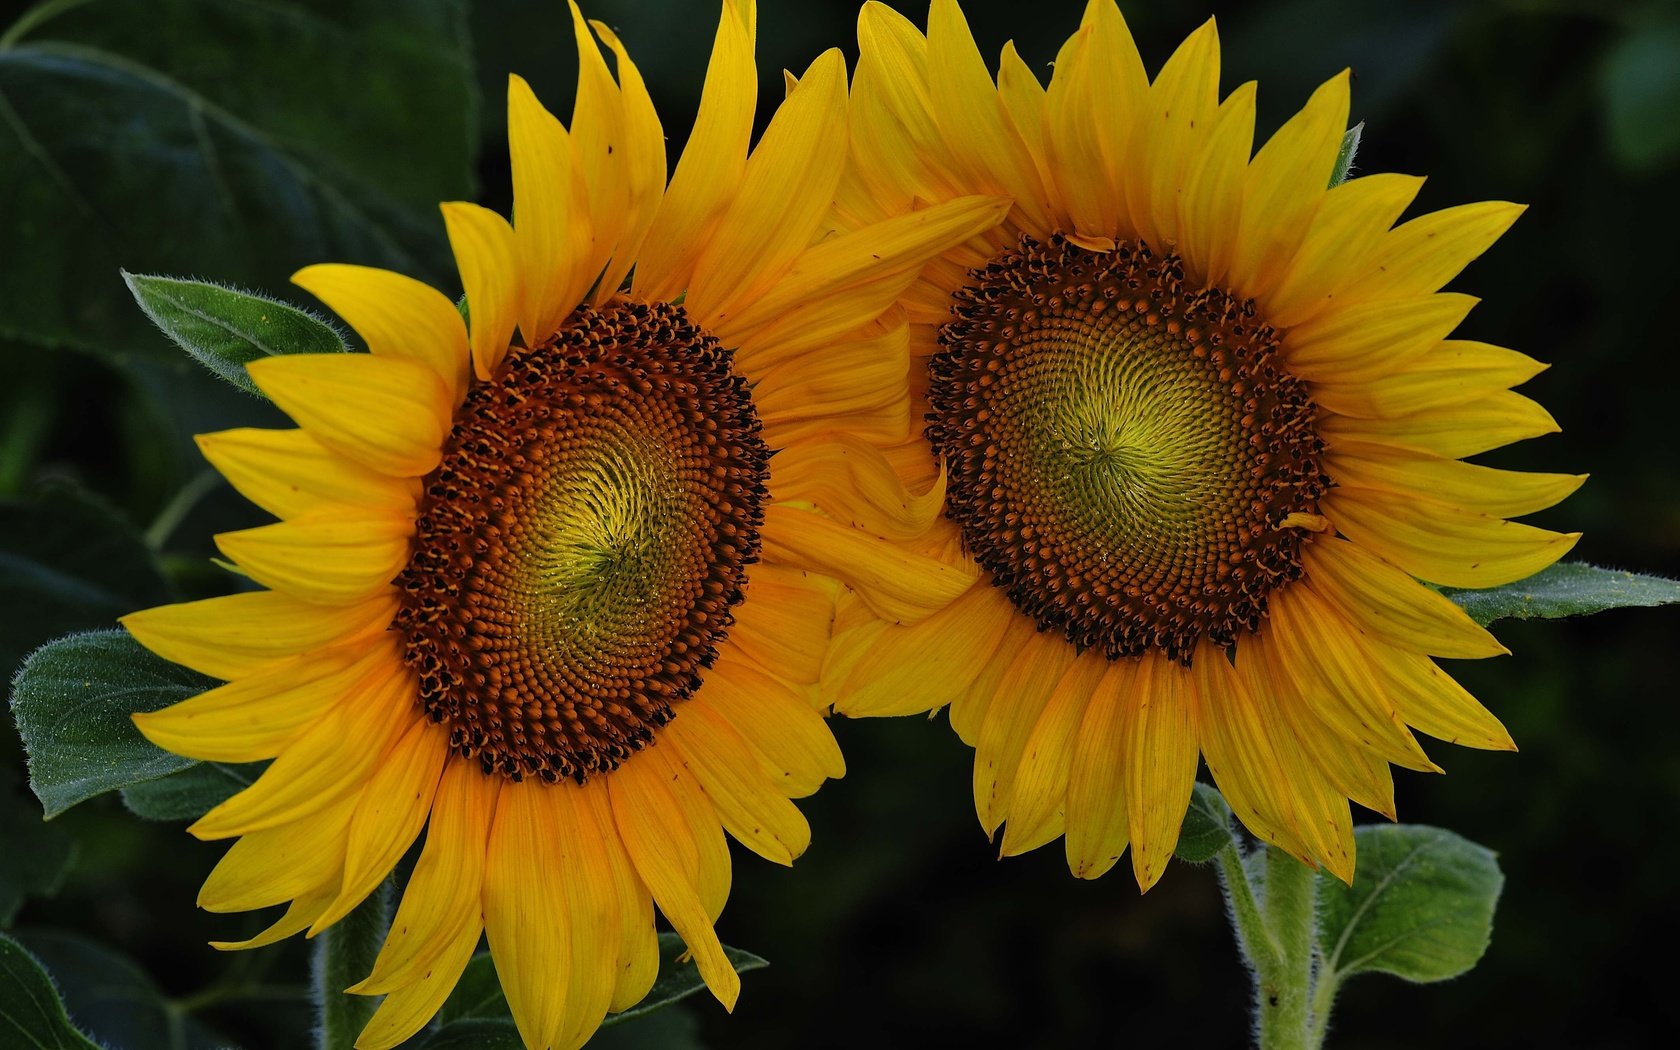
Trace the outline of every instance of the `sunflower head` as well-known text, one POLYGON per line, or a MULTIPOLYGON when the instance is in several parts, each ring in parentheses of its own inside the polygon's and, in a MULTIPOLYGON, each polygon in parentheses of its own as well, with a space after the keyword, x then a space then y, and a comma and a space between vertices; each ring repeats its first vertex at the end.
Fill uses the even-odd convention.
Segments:
POLYGON ((1006 193, 1015 203, 1000 226, 936 258, 900 300, 911 322, 911 387, 926 430, 887 455, 870 490, 886 505, 921 490, 942 502, 945 517, 921 535, 899 537, 898 563, 972 573, 973 583, 938 612, 921 618, 882 614, 878 580, 859 567, 833 566, 848 586, 823 681, 846 714, 901 714, 949 705, 953 727, 976 748, 974 796, 981 823, 1013 854, 1064 836, 1070 867, 1083 878, 1106 872, 1127 849, 1145 889, 1163 873, 1201 760, 1253 832, 1346 880, 1354 867, 1349 799, 1392 817, 1391 764, 1434 771, 1412 730, 1471 746, 1510 748, 1504 728, 1431 660, 1494 655, 1504 648, 1428 585, 1493 586, 1529 575, 1560 557, 1577 538, 1510 521, 1568 496, 1581 477, 1499 471, 1460 458, 1557 428, 1542 408, 1508 390, 1543 367, 1517 352, 1452 336, 1476 300, 1441 289, 1506 230, 1523 209, 1498 201, 1449 209, 1400 222, 1422 180, 1378 173, 1331 185, 1350 111, 1348 74, 1332 77, 1256 151, 1253 83, 1222 94, 1217 26, 1209 19, 1150 75, 1113 0, 1091 0, 1044 84, 1010 45, 989 69, 955 0, 933 0, 924 32, 880 3, 864 5, 852 110, 852 170, 838 197, 842 215, 859 224, 960 193, 1006 193))

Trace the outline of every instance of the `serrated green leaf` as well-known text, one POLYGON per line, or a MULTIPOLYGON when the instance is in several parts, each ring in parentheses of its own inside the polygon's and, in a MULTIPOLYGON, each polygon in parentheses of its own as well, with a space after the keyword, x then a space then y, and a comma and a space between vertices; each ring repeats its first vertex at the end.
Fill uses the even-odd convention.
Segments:
POLYGON ((0 660, 9 676, 29 651, 50 639, 69 632, 113 625, 117 617, 135 609, 172 600, 171 591, 141 533, 113 508, 91 494, 67 484, 53 484, 31 500, 0 500, 0 660))
POLYGON ((1331 175, 1329 186, 1334 187, 1346 181, 1356 157, 1361 141, 1364 123, 1360 122, 1347 130, 1341 142, 1331 175))
POLYGON ((0 766, 0 842, 5 845, 0 851, 0 927, 10 926, 25 900, 30 897, 51 895, 56 891, 75 854, 75 841, 61 826, 45 823, 38 803, 28 795, 13 769, 8 766, 0 766))
POLYGON ((306 311, 276 299, 200 281, 123 272, 123 277, 139 306, 167 337, 222 379, 254 395, 263 396, 246 373, 245 364, 271 356, 344 352, 349 348, 330 323, 306 311))
POLYGON ((47 930, 31 930, 18 934, 18 940, 51 976, 61 992, 64 1006, 76 1027, 94 1039, 121 1050, 228 1050, 233 1044, 217 1036, 191 1016, 174 1013, 150 977, 130 959, 78 934, 47 930))
POLYGON ((1175 852, 1177 858, 1189 863, 1200 864, 1212 860, 1221 850, 1235 841, 1231 825, 1232 815, 1230 808, 1217 790, 1210 785, 1198 782, 1195 786, 1189 808, 1183 822, 1175 852))
POLYGON ((1416 983, 1449 979, 1474 967, 1486 950, 1503 877, 1493 852, 1444 829, 1412 825, 1372 825, 1356 829, 1357 873, 1351 888, 1324 874, 1318 878, 1320 948, 1326 973, 1335 981, 1362 972, 1384 972, 1416 983))
POLYGON ((303 264, 336 260, 384 266, 438 281, 452 277, 436 200, 471 198, 476 102, 462 0, 293 0, 284 4, 226 0, 104 0, 97 4, 60 4, 52 17, 34 19, 0 51, 0 185, 8 188, 0 223, 0 330, 35 342, 74 346, 115 357, 163 348, 136 325, 116 271, 199 272, 282 295, 287 277, 303 264))
POLYGON ((29 656, 14 681, 10 704, 27 753, 30 784, 49 818, 97 794, 167 776, 194 765, 195 761, 166 752, 145 740, 129 718, 133 712, 158 710, 215 686, 217 682, 149 653, 122 630, 80 633, 50 643, 29 656))
POLYGON ((251 784, 265 767, 267 763, 234 764, 211 762, 201 762, 173 774, 122 788, 122 802, 132 812, 143 819, 161 821, 195 820, 214 807, 251 784))
MULTIPOLYGON (((659 934, 660 967, 658 976, 647 996, 639 1003, 625 1011, 607 1018, 603 1026, 618 1024, 663 1008, 704 990, 705 984, 693 960, 678 962, 679 957, 687 951, 679 935, 671 932, 659 934)), ((724 953, 738 974, 769 966, 768 962, 755 954, 739 949, 724 946, 724 953)))
POLYGON ((21 944, 0 932, 0 1046, 35 1048, 39 1050, 101 1050, 98 1046, 77 1030, 70 1022, 57 989, 41 964, 21 944))
POLYGON ((1479 624, 1485 625, 1501 619, 1552 619, 1591 614, 1623 607, 1652 607, 1680 602, 1680 581, 1593 566, 1583 563, 1558 563, 1526 579, 1494 588, 1474 590, 1446 588, 1441 592, 1460 606, 1479 624))

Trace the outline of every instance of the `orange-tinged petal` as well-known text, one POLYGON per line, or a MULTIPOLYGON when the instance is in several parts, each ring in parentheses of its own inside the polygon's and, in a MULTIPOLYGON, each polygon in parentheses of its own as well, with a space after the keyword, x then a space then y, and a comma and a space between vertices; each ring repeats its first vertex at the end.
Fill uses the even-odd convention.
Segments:
POLYGON ((810 845, 810 830, 806 820, 759 765, 746 741, 708 704, 692 704, 662 731, 663 737, 714 804, 724 828, 741 843, 768 860, 788 866, 810 845))
POLYGON ((426 970, 413 982, 391 991, 380 1004, 355 1041, 356 1050, 391 1050, 415 1034, 433 1018, 454 989, 477 947, 481 931, 476 923, 458 930, 435 956, 426 970))
MULTIPOLYGON (((563 1019, 572 958, 565 926, 554 918, 556 903, 567 899, 566 881, 572 875, 556 862, 561 833, 575 829, 557 827, 554 796, 565 788, 536 782, 502 785, 489 835, 483 882, 483 907, 485 928, 494 964, 518 1031, 528 1046, 545 1047, 552 1043, 563 1019)), ((612 779, 622 778, 622 768, 612 779)))
POLYGON ((1193 786, 1199 752, 1195 698, 1187 672, 1164 657, 1152 653, 1141 658, 1130 687, 1131 694, 1121 706, 1121 745, 1117 759, 1125 770, 1124 794, 1134 873, 1141 889, 1146 891, 1158 881, 1172 855, 1193 786))
POLYGON ((667 172, 664 133, 642 76, 617 36, 602 22, 590 21, 597 35, 615 54, 623 109, 624 171, 627 195, 624 227, 612 259, 598 284, 595 300, 600 303, 619 290, 633 265, 657 214, 664 192, 667 172))
POLYGON ((831 685, 823 691, 839 712, 854 717, 901 715, 933 710, 953 700, 969 686, 1000 647, 1009 623, 1018 613, 999 589, 980 582, 944 609, 912 626, 883 625, 846 669, 835 668, 831 685))
POLYGON ((1051 693, 1026 742, 1013 782, 1000 853, 1006 856, 1026 852, 1048 842, 1063 831, 1066 795, 1071 773, 1075 736, 1095 689, 1109 668, 1109 660, 1098 650, 1087 650, 1067 668, 1051 693))
POLYGON ((1137 162, 1126 167, 1128 208, 1138 237, 1154 245, 1179 239, 1178 221, 1189 170, 1201 154, 1219 108, 1220 51, 1216 23, 1211 17, 1181 43, 1149 88, 1142 105, 1131 148, 1139 154, 1137 162))
POLYGON ((1509 652, 1486 629, 1476 624, 1459 606, 1354 543, 1325 537, 1305 546, 1302 556, 1306 571, 1304 582, 1349 620, 1368 633, 1405 648, 1451 658, 1481 658, 1509 652))
POLYGON ((198 896, 198 906, 212 912, 247 911, 271 906, 302 896, 316 897, 329 884, 335 891, 344 856, 346 833, 357 799, 353 793, 296 822, 244 835, 227 851, 206 880, 198 896))
MULTIPOLYGON (((587 189, 589 217, 594 236, 593 250, 583 268, 593 284, 618 246, 628 222, 629 201, 627 131, 623 99, 595 39, 575 0, 568 0, 579 61, 579 69, 570 133, 574 161, 587 189)), ((617 289, 605 289, 607 296, 617 289)))
POLYGON ((989 836, 1009 817, 1009 805, 1023 750, 1056 686, 1075 658, 1075 650, 1056 634, 1039 634, 1018 650, 997 685, 993 699, 980 725, 973 770, 973 788, 977 817, 989 836))
POLYGON ((1244 184, 1253 141, 1256 86, 1251 80, 1235 89, 1220 106, 1199 157, 1187 168, 1185 192, 1179 197, 1180 211, 1178 218, 1179 249, 1189 274, 1211 286, 1224 282, 1234 253, 1236 238, 1232 235, 1243 213, 1244 184))
POLYGON ((775 504, 766 509, 763 536, 763 558, 830 575, 850 585, 878 614, 894 622, 915 623, 940 610, 966 591, 976 576, 972 566, 960 567, 914 553, 811 512, 775 504))
POLYGON ((786 683, 738 660, 721 658, 708 675, 705 686, 706 701, 749 744, 764 771, 780 784, 783 794, 793 799, 814 793, 824 780, 845 775, 845 761, 824 718, 798 693, 786 683))
POLYGON ((1132 682, 1140 662, 1135 659, 1112 661, 1092 693, 1073 740, 1066 799, 1065 849, 1070 869, 1076 878, 1095 879, 1115 865, 1127 846, 1128 808, 1125 799, 1126 769, 1122 753, 1125 705, 1131 704, 1132 682))
POLYGON ((376 595, 363 602, 346 606, 322 606, 275 591, 255 591, 154 608, 126 615, 120 621, 143 646, 162 657, 215 678, 231 680, 256 672, 320 646, 346 643, 371 636, 388 628, 397 609, 395 592, 376 595))

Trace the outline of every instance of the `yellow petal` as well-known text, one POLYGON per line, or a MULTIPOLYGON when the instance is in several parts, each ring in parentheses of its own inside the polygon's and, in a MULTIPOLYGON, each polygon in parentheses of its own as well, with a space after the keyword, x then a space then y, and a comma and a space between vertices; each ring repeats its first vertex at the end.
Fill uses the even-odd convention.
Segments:
POLYGON ((418 497, 417 481, 378 473, 326 448, 302 429, 274 430, 247 428, 196 436, 195 440, 204 457, 248 500, 279 518, 292 519, 316 511, 346 506, 377 508, 396 514, 412 514, 418 497))
POLYGON ((353 793, 298 821, 244 835, 224 855, 207 878, 198 895, 198 906, 212 912, 246 911, 272 906, 298 897, 318 895, 329 883, 335 891, 344 856, 349 821, 357 798, 353 793))
POLYGON ((1331 446, 1342 441, 1365 442, 1409 449, 1453 459, 1473 455, 1518 441, 1560 431, 1556 421, 1541 405, 1513 391, 1500 391, 1465 403, 1432 407, 1402 416, 1378 419, 1360 419, 1331 414, 1320 415, 1319 431, 1331 446))
POLYGON ((847 151, 845 61, 836 49, 819 56, 775 115, 746 164, 739 192, 698 260, 686 304, 700 324, 718 331, 783 273, 810 242, 832 204, 847 151))
POLYGON ((667 172, 664 134, 644 81, 625 48, 614 33, 602 22, 590 21, 596 33, 615 54, 623 111, 624 172, 627 196, 624 225, 613 256, 598 285, 595 301, 600 302, 618 291, 636 259, 659 208, 665 186, 667 172))
POLYGON ((1051 225, 1044 204, 1047 194, 1031 152, 1011 122, 956 0, 933 0, 928 18, 927 55, 929 99, 941 133, 968 186, 1013 198, 1027 225, 1042 229, 1051 225))
MULTIPOLYGON (((1037 625, 1031 618, 1022 615, 1009 603, 1007 615, 998 615, 1006 624, 1003 635, 991 657, 980 664, 979 672, 966 687, 953 687, 949 715, 952 727, 964 743, 978 748, 981 732, 993 704, 999 701, 999 687, 1005 676, 1038 636, 1037 625)), ((1001 591, 982 583, 977 589, 992 592, 1001 598, 1001 591)))
POLYGON ((514 229, 523 277, 519 326, 528 345, 536 345, 550 339, 596 277, 592 269, 594 233, 589 214, 588 186, 574 159, 573 145, 564 127, 540 102, 522 77, 509 77, 508 129, 514 200, 514 229))
POLYGON ((1400 369, 1441 343, 1459 324, 1479 300, 1455 293, 1442 293, 1409 299, 1383 300, 1329 311, 1284 335, 1283 348, 1290 371, 1309 381, 1335 383, 1369 382, 1400 369))
POLYGON ((860 8, 857 25, 859 52, 850 113, 853 172, 882 215, 898 214, 912 209, 917 201, 936 201, 959 195, 956 162, 939 128, 930 94, 927 41, 908 19, 884 4, 869 1, 860 8))
MULTIPOLYGON (((593 251, 584 268, 593 284, 620 243, 628 220, 629 194, 627 162, 627 129, 622 96, 605 63, 599 47, 575 0, 569 1, 579 62, 579 70, 570 132, 575 163, 587 188, 589 216, 594 236, 593 251)), ((617 289, 603 289, 607 297, 617 289)))
POLYGON ((1354 543, 1336 539, 1322 538, 1305 546, 1303 555, 1306 571, 1305 583, 1363 631, 1403 648, 1454 658, 1481 658, 1509 652, 1486 629, 1476 624, 1459 606, 1354 543))
POLYGON ((1000 853, 1007 856, 1029 851, 1053 839, 1062 829, 1076 733, 1095 690, 1109 668, 1109 661, 1097 650, 1087 650, 1069 666, 1051 693, 1025 744, 1012 787, 1000 853))
POLYGON ((842 777, 846 764, 824 718, 789 685, 743 662, 724 658, 708 674, 703 690, 704 702, 722 716, 750 746, 764 772, 781 785, 782 793, 789 798, 805 797, 815 792, 825 779, 842 777))
POLYGON ((912 493, 899 478, 886 456, 875 446, 837 433, 829 441, 788 448, 778 453, 772 481, 774 499, 807 500, 834 517, 873 534, 901 542, 910 542, 924 536, 942 511, 945 492, 943 471, 934 485, 920 495, 912 493))
POLYGON ((810 829, 804 817, 761 769, 746 741, 708 704, 688 704, 678 717, 662 730, 662 743, 667 741, 715 805, 724 828, 743 845, 774 863, 789 865, 810 845, 810 829))
POLYGON ((352 819, 341 894, 331 907, 316 919, 312 932, 320 931, 345 916, 373 891, 402 858, 426 822, 449 751, 446 729, 417 718, 379 761, 352 819))
POLYGON ((414 982, 393 990, 387 994, 365 1026, 354 1044, 357 1050, 390 1050, 411 1037, 429 1022, 448 998, 474 954, 482 930, 475 923, 461 928, 437 953, 428 967, 414 982))
POLYGON ((471 355, 474 372, 480 380, 489 380, 507 352, 524 298, 518 244, 511 226, 500 214, 472 203, 453 202, 440 205, 469 308, 471 355))
MULTIPOLYGON (((910 430, 910 392, 905 380, 910 367, 908 326, 895 320, 859 335, 828 341, 818 353, 798 354, 756 376, 753 397, 764 427, 764 440, 779 452, 772 478, 779 499, 804 499, 813 503, 820 488, 829 502, 848 487, 816 472, 815 459, 835 455, 829 442, 841 442, 874 448, 871 442, 900 440, 910 430), (795 479, 787 470, 788 456, 801 453, 802 469, 795 479)), ((750 376, 752 367, 791 345, 774 337, 764 344, 752 345, 735 360, 750 376)), ((788 329, 797 328, 799 309, 785 318, 788 329)), ((879 304, 889 304, 894 292, 883 287, 879 304)))
POLYGON ((414 525, 408 517, 377 510, 343 509, 333 512, 320 511, 302 518, 215 536, 218 548, 258 583, 302 599, 328 605, 352 605, 389 589, 390 583, 408 561, 414 525))
POLYGON ((1398 708, 1403 719, 1423 732, 1453 744, 1482 749, 1515 751, 1516 747, 1508 732, 1498 719, 1426 656, 1379 644, 1366 652, 1398 708))
POLYGON ((648 299, 672 299, 689 285, 698 246, 707 242, 712 228, 737 194, 746 163, 757 93, 753 29, 744 12, 725 0, 694 125, 640 253, 632 283, 639 295, 648 299))
POLYGON ((245 950, 275 943, 302 931, 311 925, 316 915, 325 910, 336 896, 338 891, 336 880, 331 880, 324 887, 299 897, 289 904, 285 913, 270 926, 256 936, 243 941, 210 941, 210 946, 219 951, 245 950))
POLYGON ((537 781, 502 785, 486 853, 483 893, 485 928, 495 967, 516 1025, 527 1046, 546 1047, 553 1041, 566 1007, 564 992, 570 979, 571 956, 565 926, 554 917, 557 903, 566 899, 568 873, 556 861, 559 835, 573 829, 556 827, 554 796, 570 786, 551 786, 537 781))
POLYGON ((1423 215, 1396 228, 1386 237, 1370 261, 1367 274, 1347 289, 1346 298, 1352 302, 1378 296, 1409 296, 1436 292, 1491 246, 1527 208, 1510 202, 1484 202, 1464 205, 1423 215))
POLYGON ((1385 236, 1422 187, 1424 180, 1420 177, 1381 173, 1345 181, 1328 191, 1301 244, 1276 286, 1259 299, 1261 314, 1274 327, 1287 328, 1301 323, 1339 301, 1338 295, 1362 273, 1385 236))
POLYGON ((1195 778, 1199 750, 1194 697, 1187 672, 1160 655, 1143 656, 1130 685, 1131 695, 1122 704, 1121 746, 1116 758, 1125 771, 1124 794, 1134 873, 1141 889, 1147 891, 1160 879, 1174 851, 1195 778))
POLYGON ((225 838, 299 821, 335 801, 359 793, 392 744, 422 715, 415 701, 411 676, 405 667, 375 667, 349 690, 343 701, 305 731, 248 787, 209 811, 187 829, 201 839, 225 838))
POLYGON ((726 1009, 732 1009, 741 989, 738 975, 726 957, 708 915, 679 856, 673 856, 672 843, 684 841, 688 835, 676 801, 659 777, 660 765, 633 760, 622 765, 607 781, 613 816, 628 857, 659 908, 690 949, 703 979, 726 1009))
POLYGON ((388 629, 397 608, 395 592, 377 595, 353 606, 321 606, 274 591, 256 591, 154 608, 127 615, 119 620, 142 645, 163 658, 216 678, 230 681, 323 645, 348 643, 388 629))
POLYGON ((1130 658, 1111 662, 1092 693, 1073 740, 1066 798, 1065 850, 1071 872, 1076 878, 1095 879, 1110 870, 1126 849, 1129 812, 1125 800, 1126 768, 1122 751, 1125 706, 1131 703, 1132 684, 1139 662, 1130 658))
POLYGON ((1154 246, 1179 239, 1178 220, 1190 166, 1201 154, 1219 108, 1220 51, 1216 23, 1211 17, 1184 41, 1166 63, 1146 94, 1132 144, 1140 159, 1126 168, 1127 204, 1138 236, 1154 246))
POLYGON ((1449 339, 1395 371, 1374 381, 1341 383, 1324 381, 1313 385, 1313 401, 1333 412, 1364 418, 1391 417, 1479 400, 1527 381, 1548 367, 1524 354, 1479 342, 1449 339))
POLYGON ((791 683, 812 683, 818 679, 833 623, 836 584, 830 579, 779 565, 761 563, 750 568, 745 600, 734 608, 735 622, 728 633, 728 641, 761 667, 771 670, 791 683))
POLYGON ((446 761, 430 814, 425 843, 371 974, 352 989, 358 994, 379 994, 423 980, 426 969, 466 930, 470 929, 475 943, 484 918, 481 897, 491 825, 503 778, 485 776, 474 761, 446 761))
POLYGON ((1414 576, 1446 586, 1484 588, 1521 580, 1560 559, 1578 541, 1580 533, 1560 534, 1495 517, 1462 510, 1446 504, 1372 490, 1337 487, 1321 501, 1321 510, 1343 534, 1414 576))
POLYGON ((1519 517, 1556 504, 1581 487, 1587 476, 1501 470, 1445 458, 1370 445, 1340 443, 1324 457, 1325 469, 1339 485, 1435 500, 1465 510, 1501 517, 1519 517))
POLYGON ((981 724, 975 751, 973 786, 977 817, 989 836, 1009 817, 1009 805, 1022 754, 1029 738, 1057 684, 1077 656, 1072 645, 1057 633, 1036 634, 1029 643, 1013 653, 1013 659, 997 685, 994 697, 981 724))
POLYGON ((976 576, 973 567, 960 567, 916 554, 819 515, 781 505, 767 507, 762 531, 764 559, 815 571, 838 578, 852 587, 879 615, 894 622, 913 623, 932 615, 966 591, 976 576))
POLYGON ((851 717, 871 717, 909 714, 933 710, 951 701, 971 684, 999 648, 1011 620, 1019 615, 1000 589, 980 582, 944 609, 911 626, 883 625, 841 675, 837 670, 835 687, 825 690, 838 711, 851 717))
POLYGON ((442 440, 449 427, 454 403, 450 390, 431 367, 396 358, 357 354, 276 356, 247 364, 247 372, 262 392, 325 446, 369 468, 396 477, 422 477, 440 462, 442 440))
POLYGON ((618 884, 610 851, 620 849, 605 786, 598 781, 578 786, 563 784, 548 792, 554 804, 557 853, 555 861, 563 877, 563 896, 553 902, 566 932, 571 958, 563 1012, 554 1039, 555 1050, 576 1050, 593 1035, 607 1012, 618 977, 621 920, 618 884))
POLYGON ((716 808, 690 770, 686 768, 674 750, 645 749, 637 759, 657 768, 652 773, 668 791, 684 832, 671 844, 710 921, 716 922, 726 904, 732 882, 732 873, 728 843, 716 808))
POLYGON ((1256 154, 1245 178, 1241 219, 1237 227, 1228 285, 1239 298, 1261 296, 1281 279, 1325 197, 1331 173, 1346 128, 1349 106, 1349 75, 1346 70, 1321 85, 1298 114, 1290 119, 1256 154))
POLYGON ((1047 197, 1054 182, 1048 167, 1046 93, 1038 79, 1020 56, 1013 41, 1007 41, 1002 49, 997 77, 998 95, 1012 126, 1020 136, 1031 157, 1047 195, 1045 225, 1036 232, 1046 234, 1052 229, 1067 226, 1065 219, 1047 197))
POLYGON ((1188 170, 1178 218, 1179 249, 1191 277, 1212 285, 1225 281, 1237 243, 1234 233, 1243 214, 1244 185, 1253 141, 1256 86, 1252 80, 1236 88, 1219 107, 1202 152, 1188 170))
POLYGON ((372 355, 415 362, 431 368, 447 385, 455 405, 465 393, 469 362, 466 334, 460 313, 442 293, 418 280, 386 270, 346 264, 318 264, 298 271, 291 280, 327 304, 362 336, 372 355))
POLYGON ((354 684, 366 676, 377 663, 393 665, 398 655, 388 646, 363 643, 312 652, 158 711, 131 716, 147 739, 171 752, 211 762, 254 762, 277 755, 311 723, 347 695, 354 684))
MULTIPOLYGON (((609 1012, 620 1012, 641 1001, 651 988, 659 968, 659 949, 651 895, 637 874, 626 852, 612 813, 610 790, 602 781, 587 799, 595 807, 595 820, 600 829, 600 840, 618 907, 618 963, 608 1008, 609 1012)), ((713 819, 713 830, 720 842, 722 837, 713 819)), ((723 847, 724 862, 727 867, 727 847, 723 847)))
POLYGON ((1126 22, 1112 0, 1089 0, 1080 28, 1059 53, 1047 95, 1050 164, 1073 223, 1073 234, 1102 238, 1120 237, 1130 226, 1122 178, 1123 164, 1148 91, 1148 79, 1126 22))

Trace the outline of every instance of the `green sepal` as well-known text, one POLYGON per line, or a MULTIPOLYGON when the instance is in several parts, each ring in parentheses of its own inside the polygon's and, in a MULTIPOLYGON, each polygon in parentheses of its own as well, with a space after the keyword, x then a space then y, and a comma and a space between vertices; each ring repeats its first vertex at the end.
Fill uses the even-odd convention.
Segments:
POLYGON ((1328 185, 1332 188, 1346 181, 1357 154, 1362 136, 1364 122, 1360 122, 1347 130, 1342 139, 1328 185))

